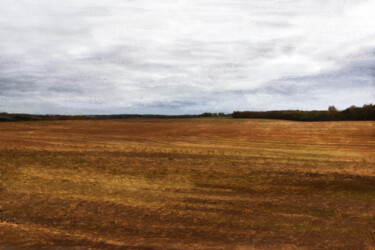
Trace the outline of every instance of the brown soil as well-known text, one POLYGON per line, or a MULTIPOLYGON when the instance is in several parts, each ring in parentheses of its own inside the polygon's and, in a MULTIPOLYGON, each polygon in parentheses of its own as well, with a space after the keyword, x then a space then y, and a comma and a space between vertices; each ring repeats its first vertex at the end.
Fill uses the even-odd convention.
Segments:
POLYGON ((237 120, 222 118, 201 119, 134 119, 95 121, 65 121, 0 123, 0 249, 39 248, 70 249, 304 249, 370 249, 375 246, 375 122, 316 122, 312 123, 265 120, 237 120))

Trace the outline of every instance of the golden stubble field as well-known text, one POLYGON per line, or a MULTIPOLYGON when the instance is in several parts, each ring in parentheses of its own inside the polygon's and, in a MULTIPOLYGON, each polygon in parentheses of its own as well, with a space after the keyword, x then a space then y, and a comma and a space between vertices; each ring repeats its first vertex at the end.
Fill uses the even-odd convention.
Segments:
POLYGON ((0 123, 0 169, 1 173, 0 210, 0 248, 49 248, 168 249, 338 249, 373 249, 375 245, 375 122, 317 122, 311 123, 264 120, 239 120, 220 118, 202 119, 142 119, 0 123))

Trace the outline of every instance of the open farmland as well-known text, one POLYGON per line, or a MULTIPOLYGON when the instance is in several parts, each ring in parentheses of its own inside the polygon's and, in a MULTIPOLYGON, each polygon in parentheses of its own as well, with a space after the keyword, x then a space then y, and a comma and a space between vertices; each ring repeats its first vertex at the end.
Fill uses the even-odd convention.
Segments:
POLYGON ((243 120, 220 118, 196 119, 132 119, 96 121, 63 121, 0 123, 0 166, 1 172, 0 211, 0 247, 33 248, 68 247, 150 249, 197 249, 300 248, 319 249, 326 248, 365 249, 375 245, 375 122, 319 122, 311 123, 265 120, 243 120))

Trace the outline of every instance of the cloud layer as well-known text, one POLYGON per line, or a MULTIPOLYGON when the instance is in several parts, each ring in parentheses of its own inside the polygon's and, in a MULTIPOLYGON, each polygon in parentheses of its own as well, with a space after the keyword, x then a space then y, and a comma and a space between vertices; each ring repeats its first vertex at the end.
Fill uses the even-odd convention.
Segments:
POLYGON ((342 108, 355 104, 374 103, 375 91, 375 2, 370 0, 260 0, 158 0, 79 0, 52 1, 48 0, 2 0, 0 6, 0 111, 36 113, 64 113, 68 114, 87 113, 144 113, 177 114, 242 110, 295 109, 326 109, 330 104, 342 108))

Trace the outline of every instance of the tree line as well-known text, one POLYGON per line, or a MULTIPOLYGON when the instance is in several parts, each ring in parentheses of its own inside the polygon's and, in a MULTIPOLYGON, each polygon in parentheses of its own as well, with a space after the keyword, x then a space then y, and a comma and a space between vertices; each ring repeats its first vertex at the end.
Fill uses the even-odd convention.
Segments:
POLYGON ((138 118, 157 118, 161 119, 192 118, 226 117, 239 118, 268 119, 277 119, 299 121, 339 121, 362 120, 375 120, 375 105, 371 104, 367 104, 361 107, 352 106, 339 112, 334 106, 330 106, 328 110, 312 111, 290 110, 260 111, 236 111, 231 114, 206 112, 201 114, 193 115, 152 115, 130 114, 102 115, 42 115, 18 114, 0 113, 0 122, 13 121, 42 121, 65 120, 96 120, 115 119, 138 118))
POLYGON ((290 110, 261 111, 236 111, 232 113, 232 118, 242 118, 265 119, 277 119, 299 121, 341 121, 364 120, 375 120, 375 105, 371 104, 367 104, 362 107, 351 106, 345 110, 339 111, 333 106, 329 106, 328 110, 312 111, 290 110))
POLYGON ((8 113, 2 112, 4 113, 0 113, 0 122, 4 122, 27 121, 46 121, 69 120, 98 120, 115 119, 138 118, 151 118, 166 119, 189 118, 195 118, 218 117, 231 117, 231 114, 219 113, 212 113, 206 112, 201 114, 193 115, 155 115, 149 114, 151 115, 145 114, 125 114, 103 115, 42 115, 20 114, 14 114, 8 113))

